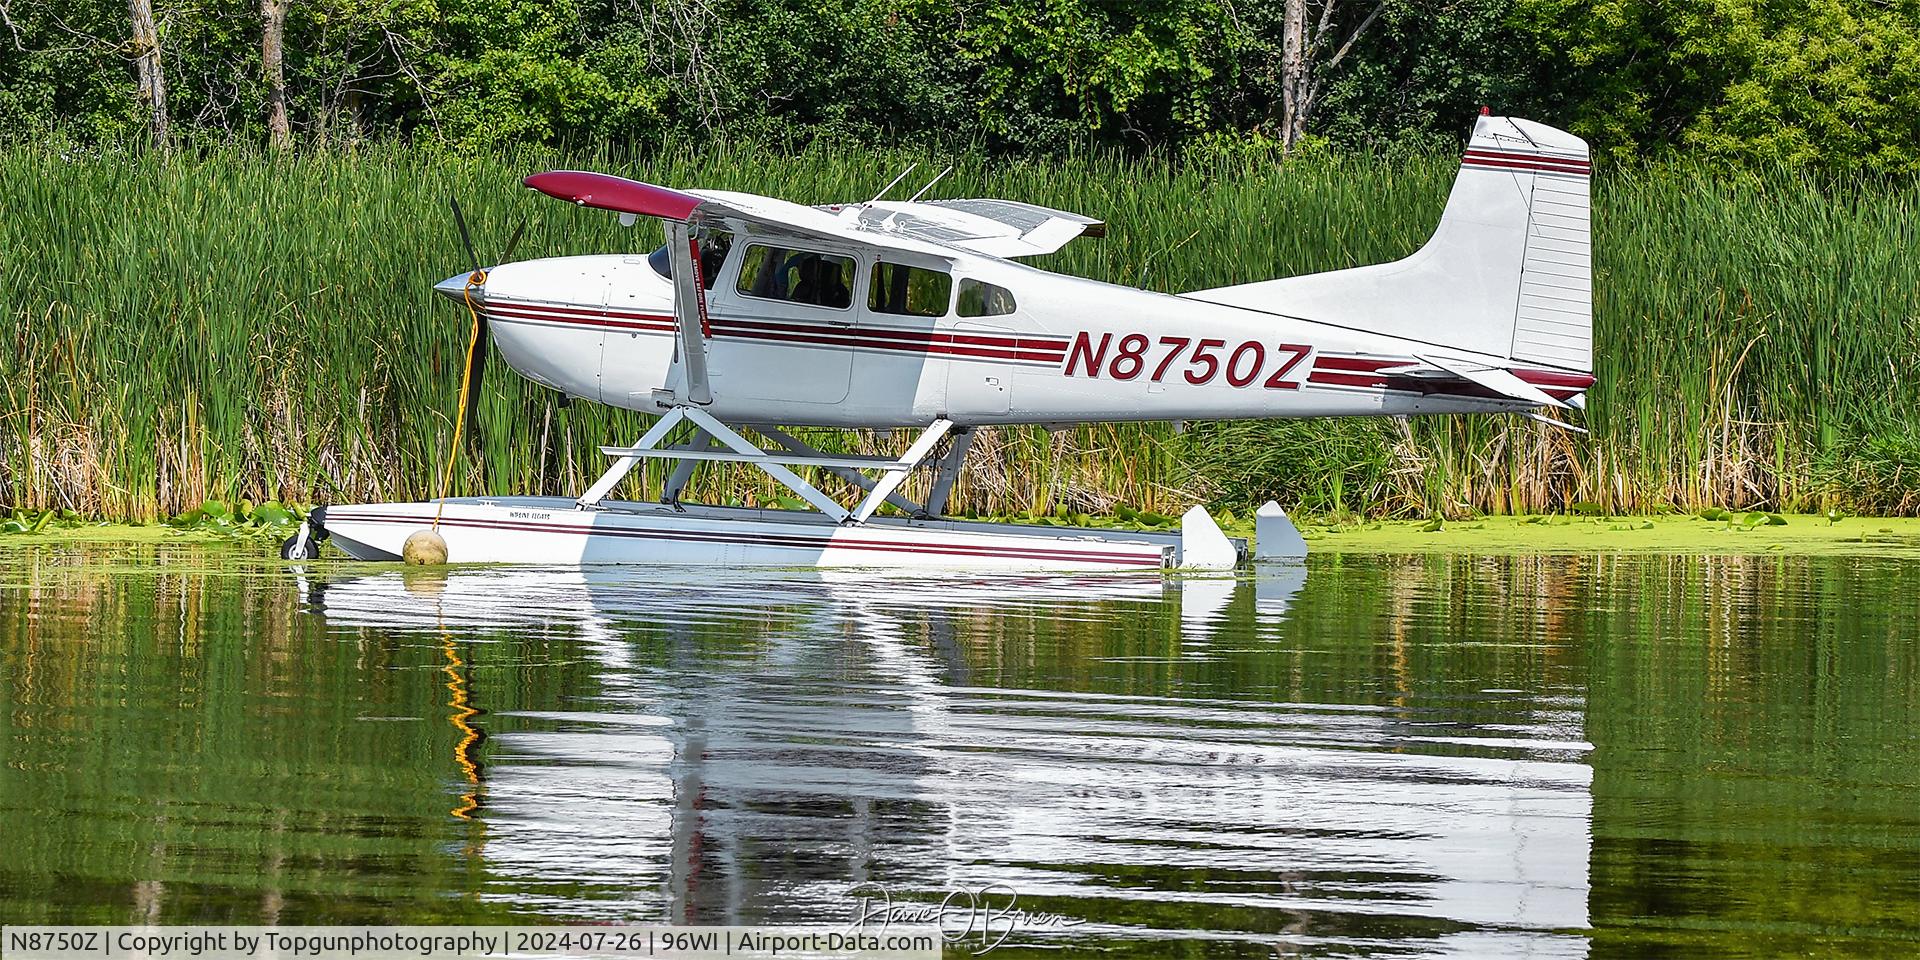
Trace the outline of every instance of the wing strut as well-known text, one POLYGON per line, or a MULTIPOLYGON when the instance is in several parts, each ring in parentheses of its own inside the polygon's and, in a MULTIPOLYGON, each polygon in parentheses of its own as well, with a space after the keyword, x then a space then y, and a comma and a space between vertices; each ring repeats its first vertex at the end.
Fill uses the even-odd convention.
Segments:
POLYGON ((708 379, 706 345, 710 330, 704 291, 699 243, 687 221, 666 221, 672 264, 676 342, 676 357, 683 375, 681 383, 674 385, 675 400, 705 406, 713 401, 708 379))

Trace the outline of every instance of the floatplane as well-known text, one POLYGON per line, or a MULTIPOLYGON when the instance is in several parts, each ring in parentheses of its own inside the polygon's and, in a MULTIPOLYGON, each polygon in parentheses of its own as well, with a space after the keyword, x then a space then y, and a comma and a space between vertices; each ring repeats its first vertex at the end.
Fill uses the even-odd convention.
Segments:
MULTIPOLYGON (((944 511, 976 430, 997 425, 1137 421, 1513 413, 1564 424, 1541 411, 1581 408, 1592 377, 1589 154, 1585 142, 1557 128, 1481 113, 1437 229, 1425 246, 1401 261, 1169 295, 1048 272, 1019 261, 1106 231, 1096 218, 1004 199, 919 199, 812 206, 737 192, 666 188, 600 173, 556 170, 526 177, 526 187, 573 204, 664 224, 666 243, 649 256, 588 255, 475 266, 434 288, 471 309, 475 330, 470 369, 483 369, 489 342, 519 374, 570 397, 658 415, 635 443, 602 448, 612 465, 578 497, 474 497, 316 508, 282 554, 307 559, 327 540, 355 559, 394 560, 425 530, 448 562, 607 563, 1067 570, 1230 568, 1250 555, 1196 506, 1172 533, 957 520, 944 511), (813 509, 759 509, 684 502, 682 492, 699 464, 756 467, 813 509), (787 431, 793 426, 918 431, 898 457, 825 454, 787 431), (672 461, 659 503, 609 497, 639 463, 672 461), (809 468, 842 478, 857 495, 836 499, 802 474, 809 468), (921 470, 930 477, 911 500, 902 484, 921 470)), ((1305 547, 1283 512, 1270 503, 1258 517, 1252 557, 1299 555, 1305 547)))

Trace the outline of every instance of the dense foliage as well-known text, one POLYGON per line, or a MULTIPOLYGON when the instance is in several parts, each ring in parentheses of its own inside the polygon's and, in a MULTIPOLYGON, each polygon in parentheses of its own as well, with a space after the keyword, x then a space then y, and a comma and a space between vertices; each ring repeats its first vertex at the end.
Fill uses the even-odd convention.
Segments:
MULTIPOLYGON (((286 84, 295 139, 325 145, 393 135, 468 145, 595 143, 632 150, 715 135, 789 147, 824 138, 1049 152, 1085 146, 1234 148, 1281 138, 1284 0, 498 0, 481 5, 425 0, 292 0, 286 22, 286 84)), ((1909 171, 1920 163, 1920 0, 1307 0, 1321 94, 1305 129, 1338 143, 1427 142, 1454 138, 1480 103, 1575 129, 1612 157, 1680 153, 1846 169, 1909 171)), ((0 0, 0 139, 35 140, 58 136, 89 143, 138 140, 146 127, 135 97, 126 0, 0 0)), ((265 139, 260 4, 255 0, 152 0, 175 136, 187 140, 265 139)))

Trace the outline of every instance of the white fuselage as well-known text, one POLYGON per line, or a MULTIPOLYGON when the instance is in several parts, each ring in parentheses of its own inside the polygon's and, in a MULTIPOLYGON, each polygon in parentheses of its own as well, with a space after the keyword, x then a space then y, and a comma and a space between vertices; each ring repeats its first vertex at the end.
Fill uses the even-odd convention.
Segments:
MULTIPOLYGON (((937 270, 1002 286, 1016 298, 1013 312, 991 317, 959 317, 950 296, 946 315, 933 318, 880 313, 867 309, 874 254, 862 249, 811 242, 808 247, 856 261, 850 307, 839 309, 752 297, 736 289, 743 257, 737 245, 707 290, 710 324, 707 363, 714 400, 708 411, 729 422, 852 427, 916 426, 944 417, 962 425, 1491 412, 1524 409, 1529 405, 1479 391, 1471 385, 1390 373, 1426 353, 1483 359, 1453 348, 1051 273, 1006 260, 962 255, 949 259, 889 251, 884 261, 937 270)), ((570 395, 644 412, 662 412, 680 375, 675 356, 672 284, 642 256, 595 255, 525 261, 495 267, 478 297, 504 358, 522 375, 570 395)), ((440 286, 457 292, 459 279, 440 286)))
MULTIPOLYGON (((726 191, 672 189, 592 171, 548 171, 525 178, 529 188, 576 205, 662 222, 668 242, 651 256, 600 255, 523 261, 448 279, 435 289, 484 313, 492 341, 518 373, 568 395, 659 416, 631 446, 601 447, 613 464, 577 498, 476 498, 316 509, 282 556, 303 559, 325 538, 361 559, 398 559, 422 542, 452 562, 681 563, 733 566, 939 566, 997 570, 1231 568, 1243 553, 1197 505, 1183 514, 1177 537, 1095 527, 1025 528, 942 518, 978 425, 1517 412, 1569 427, 1534 410, 1580 409, 1593 378, 1590 155, 1580 138, 1526 120, 1480 116, 1438 226, 1425 246, 1397 261, 1169 295, 1045 272, 1007 258, 1044 255, 1106 228, 1090 216, 988 197, 814 206, 726 191), (679 497, 699 463, 751 463, 818 512, 685 505, 679 497), (899 455, 825 454, 777 427, 923 428, 899 455), (657 460, 677 461, 654 504, 610 499, 632 470, 657 460), (815 486, 807 474, 829 473, 857 490, 850 503, 815 486), (921 468, 932 474, 910 497, 903 486, 921 468)), ((1266 505, 1256 523, 1265 557, 1299 557, 1305 545, 1276 503, 1266 505)))

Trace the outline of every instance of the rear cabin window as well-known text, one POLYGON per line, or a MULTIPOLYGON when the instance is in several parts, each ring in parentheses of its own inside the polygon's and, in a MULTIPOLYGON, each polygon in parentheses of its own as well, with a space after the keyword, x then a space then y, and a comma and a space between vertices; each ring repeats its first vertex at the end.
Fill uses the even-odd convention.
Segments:
POLYGON ((1012 293, 1003 287, 969 278, 960 281, 957 313, 963 317, 984 317, 1010 315, 1016 311, 1016 304, 1012 293))
POLYGON ((873 269, 869 291, 869 310, 876 313, 928 317, 944 316, 948 311, 952 286, 951 277, 944 271, 930 270, 878 261, 873 269))
MULTIPOLYGON (((699 230, 694 235, 700 244, 702 284, 705 288, 711 289, 733 243, 733 235, 723 231, 709 231, 699 230)), ((672 252, 669 245, 662 245, 649 255, 648 261, 653 270, 663 278, 672 279, 672 252)))
POLYGON ((855 264, 851 258, 809 251, 787 249, 756 244, 747 246, 741 266, 737 287, 739 293, 751 297, 838 309, 848 308, 852 301, 852 290, 855 280, 855 264))

